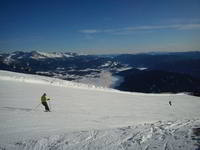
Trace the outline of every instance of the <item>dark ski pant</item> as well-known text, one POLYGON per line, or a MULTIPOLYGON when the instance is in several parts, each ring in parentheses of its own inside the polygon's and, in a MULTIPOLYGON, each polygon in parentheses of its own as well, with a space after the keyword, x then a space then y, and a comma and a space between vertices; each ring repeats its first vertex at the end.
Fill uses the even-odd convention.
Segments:
POLYGON ((44 106, 46 111, 50 111, 50 110, 48 106, 47 102, 42 102, 42 103, 44 106))

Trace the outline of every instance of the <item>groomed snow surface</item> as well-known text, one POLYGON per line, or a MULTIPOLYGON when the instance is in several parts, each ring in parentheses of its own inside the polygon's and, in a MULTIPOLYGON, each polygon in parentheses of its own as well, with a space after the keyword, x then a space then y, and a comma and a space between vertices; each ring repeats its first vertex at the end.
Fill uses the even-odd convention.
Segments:
POLYGON ((41 150, 68 149, 82 150, 87 149, 99 149, 114 150, 135 149, 150 150, 154 149, 159 150, 170 150, 174 149, 185 150, 196 150, 200 148, 200 101, 199 97, 195 97, 182 94, 149 94, 121 92, 116 90, 97 88, 86 85, 50 78, 33 75, 27 75, 4 71, 0 71, 0 149, 16 149, 20 150, 27 149, 41 150), (40 102, 40 97, 45 91, 51 99, 50 104, 52 112, 43 112, 44 108, 40 105, 35 109, 40 102), (169 101, 172 101, 172 106, 169 105, 169 101))

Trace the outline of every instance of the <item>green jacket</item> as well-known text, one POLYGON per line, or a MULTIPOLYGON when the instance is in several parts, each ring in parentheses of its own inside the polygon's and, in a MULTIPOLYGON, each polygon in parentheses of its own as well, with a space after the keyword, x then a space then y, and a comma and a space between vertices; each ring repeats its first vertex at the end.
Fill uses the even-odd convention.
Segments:
POLYGON ((41 102, 47 102, 47 100, 51 100, 50 99, 43 95, 41 98, 41 102))

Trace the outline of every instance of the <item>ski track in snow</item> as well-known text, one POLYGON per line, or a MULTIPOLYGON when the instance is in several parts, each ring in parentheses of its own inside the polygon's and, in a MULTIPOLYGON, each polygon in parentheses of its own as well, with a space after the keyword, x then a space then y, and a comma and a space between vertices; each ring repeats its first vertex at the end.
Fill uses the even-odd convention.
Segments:
POLYGON ((0 70, 0 150, 14 149, 19 150, 46 150, 63 149, 84 150, 89 149, 93 150, 97 149, 110 150, 130 150, 134 149, 139 150, 196 150, 200 149, 200 101, 199 97, 195 97, 182 94, 150 94, 122 92, 115 90, 92 87, 87 85, 70 82, 57 79, 34 75, 30 75, 15 73, 0 70), (52 113, 44 113, 42 105, 35 109, 34 108, 38 105, 41 94, 45 91, 51 97, 52 113), (169 106, 168 101, 172 100, 172 106, 169 106))
POLYGON ((194 150, 199 148, 200 136, 195 136, 192 129, 200 124, 199 120, 181 120, 177 121, 160 121, 153 124, 147 123, 147 124, 131 126, 119 128, 102 130, 94 130, 75 132, 45 137, 38 139, 34 139, 19 141, 12 144, 6 145, 1 144, 1 149, 12 149, 21 150, 25 149, 52 150, 57 149, 62 150, 66 149, 70 150, 74 149, 79 150, 86 150, 90 149, 95 150, 95 149, 116 150, 130 150, 134 149, 141 150, 152 150, 150 149, 159 150, 194 150))

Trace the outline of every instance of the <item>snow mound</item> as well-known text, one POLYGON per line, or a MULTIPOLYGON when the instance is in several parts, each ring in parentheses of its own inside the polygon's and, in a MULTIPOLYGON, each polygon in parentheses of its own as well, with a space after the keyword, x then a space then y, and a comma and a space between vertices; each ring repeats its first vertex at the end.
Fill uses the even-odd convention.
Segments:
MULTIPOLYGON (((36 75, 29 74, 19 73, 8 71, 0 70, 0 80, 13 81, 29 83, 36 84, 40 84, 56 86, 60 87, 75 88, 91 90, 95 90, 107 92, 115 92, 123 94, 140 95, 146 95, 151 96, 149 95, 156 96, 160 96, 160 95, 165 96, 169 96, 172 94, 168 93, 157 94, 151 93, 147 94, 145 93, 131 92, 121 91, 104 86, 101 86, 101 84, 93 84, 93 81, 90 85, 90 82, 83 81, 81 82, 83 83, 79 82, 68 81, 56 78, 44 76, 36 75)), ((116 79, 120 77, 118 77, 117 76, 112 78, 113 82, 115 82, 119 79, 116 79), (116 81, 114 81, 115 79, 116 81)), ((175 95, 184 95, 184 93, 179 93, 175 95)), ((104 85, 103 82, 102 85, 104 85)), ((119 81, 120 83, 120 78, 119 81)), ((117 82, 116 84, 118 84, 117 82)))
POLYGON ((69 81, 63 80, 56 78, 49 77, 37 75, 26 74, 20 73, 15 73, 13 72, 0 70, 0 80, 16 81, 29 83, 38 84, 43 84, 56 86, 65 87, 77 88, 88 89, 104 90, 111 91, 116 91, 116 90, 103 87, 98 87, 94 85, 90 84, 86 84, 80 83, 69 81))
POLYGON ((62 149, 75 150, 102 149, 101 150, 115 149, 113 150, 135 149, 148 150, 152 149, 157 150, 163 149, 164 150, 194 150, 200 148, 200 135, 195 133, 196 129, 200 130, 199 129, 200 120, 181 120, 177 121, 160 121, 155 123, 138 125, 119 128, 102 130, 94 130, 75 132, 45 137, 38 139, 33 139, 18 141, 12 144, 8 145, 1 145, 0 148, 3 149, 28 150, 36 149, 39 150, 57 149, 62 150, 62 149))

